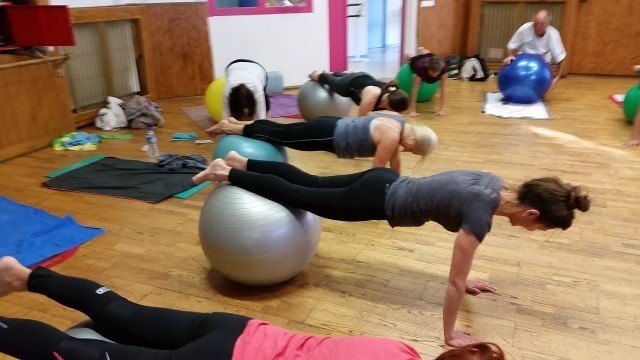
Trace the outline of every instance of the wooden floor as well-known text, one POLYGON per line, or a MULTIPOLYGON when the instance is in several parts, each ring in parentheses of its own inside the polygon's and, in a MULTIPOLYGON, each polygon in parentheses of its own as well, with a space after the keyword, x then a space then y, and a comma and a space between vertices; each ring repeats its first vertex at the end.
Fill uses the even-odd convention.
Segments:
MULTIPOLYGON (((404 155, 403 173, 417 177, 451 169, 478 169, 495 172, 514 184, 532 177, 554 174, 569 182, 585 185, 594 200, 591 212, 580 214, 570 230, 533 233, 511 227, 504 218, 495 218, 493 230, 478 250, 471 277, 486 279, 498 286, 497 294, 465 298, 458 324, 481 338, 498 343, 507 350, 510 359, 637 359, 640 347, 640 149, 625 148, 621 143, 629 138, 630 127, 622 120, 622 111, 607 98, 611 94, 625 92, 637 79, 569 76, 547 98, 553 121, 508 120, 482 115, 482 92, 496 90, 495 78, 486 83, 450 81, 446 118, 433 118, 435 102, 420 105, 421 121, 439 133, 440 145, 426 164, 414 169, 415 157, 404 155)), ((323 220, 323 233, 317 254, 305 271, 287 283, 267 288, 249 288, 229 283, 210 271, 199 245, 197 229, 200 209, 211 188, 187 200, 172 199, 155 205, 129 200, 48 190, 40 186, 44 174, 92 155, 86 152, 58 152, 46 149, 0 164, 0 194, 59 215, 70 214, 82 224, 103 227, 108 233, 83 246, 74 257, 54 269, 61 272, 91 278, 140 303, 199 311, 228 311, 264 319, 290 329, 337 335, 369 335, 401 339, 416 347, 425 359, 431 359, 443 349, 441 310, 454 236, 433 223, 419 228, 390 228, 385 222, 347 223, 323 220)), ((34 294, 15 294, 0 300, 0 315, 34 318, 64 329, 84 319, 83 315, 34 294)), ((180 108, 200 104, 202 99, 179 99, 160 103, 166 114, 166 127, 159 130, 161 152, 211 155, 213 146, 168 141, 176 131, 195 131, 204 137, 180 108)), ((338 160, 330 154, 289 152, 291 162, 312 173, 327 174, 354 172, 369 168, 370 160, 338 160)), ((135 130, 133 140, 109 140, 99 146, 99 153, 143 160, 144 133, 135 130)))

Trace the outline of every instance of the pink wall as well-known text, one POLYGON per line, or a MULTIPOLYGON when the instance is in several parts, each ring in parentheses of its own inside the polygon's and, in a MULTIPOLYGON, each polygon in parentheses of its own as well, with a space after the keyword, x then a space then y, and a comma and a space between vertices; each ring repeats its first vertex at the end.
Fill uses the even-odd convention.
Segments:
POLYGON ((400 63, 401 67, 404 63, 405 45, 405 34, 406 14, 407 0, 403 0, 402 7, 401 28, 401 32, 400 53, 400 63))
POLYGON ((347 71, 347 66, 347 0, 329 0, 329 7, 329 71, 347 71))

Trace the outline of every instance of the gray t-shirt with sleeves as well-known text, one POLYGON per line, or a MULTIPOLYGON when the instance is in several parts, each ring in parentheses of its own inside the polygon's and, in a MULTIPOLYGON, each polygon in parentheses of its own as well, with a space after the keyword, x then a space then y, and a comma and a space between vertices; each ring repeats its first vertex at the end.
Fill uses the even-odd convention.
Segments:
POLYGON ((462 228, 475 236, 481 242, 492 227, 492 218, 500 203, 503 184, 502 180, 495 175, 488 172, 456 170, 421 178, 400 177, 390 185, 385 202, 385 210, 388 222, 392 227, 403 226, 420 226, 429 221, 435 221, 449 231, 456 232, 462 228))

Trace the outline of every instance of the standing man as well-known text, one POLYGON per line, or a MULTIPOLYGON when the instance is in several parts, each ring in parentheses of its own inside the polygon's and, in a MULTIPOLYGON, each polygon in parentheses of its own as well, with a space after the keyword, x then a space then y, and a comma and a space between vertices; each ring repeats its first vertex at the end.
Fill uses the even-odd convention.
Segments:
POLYGON ((543 57, 547 63, 557 63, 559 66, 558 74, 553 80, 550 91, 556 86, 564 70, 565 64, 566 53, 559 31, 550 24, 552 15, 546 10, 542 10, 535 15, 532 22, 528 22, 523 25, 516 31, 507 45, 508 53, 508 57, 504 59, 503 63, 508 64, 515 59, 515 55, 519 53, 533 54, 537 54, 543 57))

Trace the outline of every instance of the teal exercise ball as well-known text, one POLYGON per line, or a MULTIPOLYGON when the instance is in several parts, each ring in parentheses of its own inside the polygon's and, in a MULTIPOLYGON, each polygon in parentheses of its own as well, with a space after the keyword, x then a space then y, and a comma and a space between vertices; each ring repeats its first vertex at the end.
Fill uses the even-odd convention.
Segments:
POLYGON ((632 86, 629 90, 625 96, 623 104, 623 108, 626 119, 629 124, 633 124, 635 118, 639 108, 640 104, 640 84, 635 84, 637 85, 632 86))
MULTIPOLYGON (((397 75, 397 79, 400 89, 411 95, 414 73, 410 68, 409 64, 404 64, 400 69, 397 75)), ((418 90, 417 98, 417 102, 425 102, 430 100, 436 93, 440 85, 439 79, 437 82, 430 84, 422 81, 418 90)))
POLYGON ((249 159, 270 161, 287 162, 287 156, 286 151, 282 146, 274 145, 264 141, 236 135, 224 135, 216 144, 213 155, 213 159, 222 158, 223 160, 230 151, 235 151, 240 154, 240 155, 249 159))

